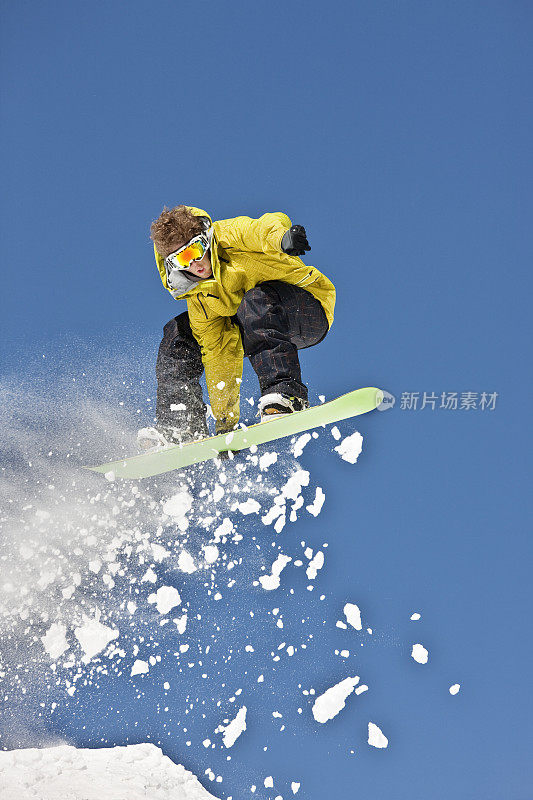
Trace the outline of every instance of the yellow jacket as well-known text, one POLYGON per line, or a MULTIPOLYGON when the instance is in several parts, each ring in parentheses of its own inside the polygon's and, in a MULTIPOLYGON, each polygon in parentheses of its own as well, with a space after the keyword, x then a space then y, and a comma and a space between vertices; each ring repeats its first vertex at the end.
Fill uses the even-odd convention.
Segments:
MULTIPOLYGON (((330 326, 334 319, 335 289, 330 280, 315 268, 304 264, 300 258, 285 254, 281 249, 281 239, 292 224, 288 216, 282 212, 266 213, 256 220, 245 216, 213 222, 213 238, 211 250, 212 278, 193 283, 180 293, 168 286, 163 259, 154 247, 156 261, 163 285, 177 299, 186 298, 188 313, 193 334, 200 346, 212 411, 217 421, 223 425, 238 422, 240 386, 243 367, 243 348, 239 328, 231 319, 236 313, 246 291, 265 281, 278 280, 305 288, 320 302, 324 309, 330 326)), ((210 218, 206 211, 193 207, 188 207, 195 215, 210 218)))

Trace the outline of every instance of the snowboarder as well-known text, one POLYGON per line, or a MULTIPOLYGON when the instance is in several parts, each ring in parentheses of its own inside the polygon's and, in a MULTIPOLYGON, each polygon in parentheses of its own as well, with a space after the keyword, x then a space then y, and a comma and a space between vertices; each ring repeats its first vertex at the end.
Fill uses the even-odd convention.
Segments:
POLYGON ((271 415, 292 413, 308 407, 308 390, 301 377, 298 350, 315 345, 325 337, 333 320, 335 289, 330 280, 315 268, 304 264, 299 256, 310 250, 305 228, 293 224, 284 212, 267 213, 256 219, 244 216, 214 222, 204 210, 183 205, 165 209, 150 227, 156 262, 164 286, 175 299, 187 299, 187 311, 173 318, 165 325, 156 363, 157 390, 156 427, 141 429, 138 443, 145 449, 159 444, 187 442, 207 436, 206 409, 199 380, 204 369, 217 434, 231 431, 239 423, 239 398, 244 354, 248 357, 259 379, 261 393, 259 412, 263 421, 271 415))

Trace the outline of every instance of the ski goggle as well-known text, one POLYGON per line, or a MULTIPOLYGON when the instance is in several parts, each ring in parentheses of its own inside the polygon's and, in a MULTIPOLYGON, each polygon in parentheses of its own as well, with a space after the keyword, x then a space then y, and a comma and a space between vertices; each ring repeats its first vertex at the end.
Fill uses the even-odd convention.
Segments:
POLYGON ((165 259, 165 263, 169 271, 173 269, 182 270, 187 270, 193 262, 201 260, 205 254, 209 249, 210 244, 209 237, 204 234, 200 234, 189 241, 188 243, 172 253, 165 259))

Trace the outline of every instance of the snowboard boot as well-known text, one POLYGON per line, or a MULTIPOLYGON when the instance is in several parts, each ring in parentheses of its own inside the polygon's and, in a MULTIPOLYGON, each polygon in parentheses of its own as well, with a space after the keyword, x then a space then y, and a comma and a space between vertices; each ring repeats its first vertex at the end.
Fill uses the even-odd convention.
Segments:
POLYGON ((261 422, 291 413, 301 411, 309 407, 308 401, 304 399, 280 393, 268 393, 260 398, 258 405, 258 414, 261 418, 261 422))
POLYGON ((142 452, 148 452, 167 447, 171 444, 166 438, 163 433, 156 428, 151 426, 152 427, 144 427, 137 432, 137 445, 142 452))
POLYGON ((179 428, 171 425, 166 425, 158 424, 157 427, 146 427, 139 430, 137 434, 137 443, 140 450, 145 453, 162 449, 166 447, 185 444, 203 439, 209 437, 209 432, 206 424, 198 426, 202 430, 195 430, 179 428))

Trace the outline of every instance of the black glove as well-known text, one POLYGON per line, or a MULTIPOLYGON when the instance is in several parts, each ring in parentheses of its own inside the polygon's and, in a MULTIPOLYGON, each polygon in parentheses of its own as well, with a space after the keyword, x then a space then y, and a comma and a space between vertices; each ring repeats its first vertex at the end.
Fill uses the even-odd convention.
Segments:
MULTIPOLYGON (((230 433, 234 431, 238 428, 238 424, 227 420, 216 420, 215 427, 216 435, 221 434, 226 434, 230 433)), ((231 458, 229 451, 220 451, 217 457, 223 460, 231 458)), ((232 453, 237 453, 241 451, 235 450, 231 450, 232 453)), ((229 449, 231 449, 231 442, 228 446, 229 449)))
POLYGON ((223 434, 227 434, 234 431, 238 428, 238 424, 232 421, 226 420, 215 420, 215 431, 216 435, 223 434))
POLYGON ((307 251, 311 250, 304 227, 300 225, 293 225, 283 236, 281 243, 281 250, 291 256, 298 256, 302 255, 307 251))

